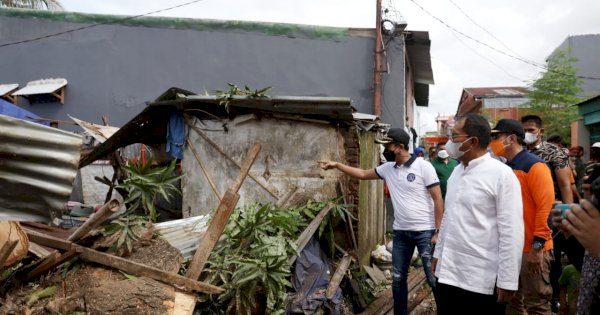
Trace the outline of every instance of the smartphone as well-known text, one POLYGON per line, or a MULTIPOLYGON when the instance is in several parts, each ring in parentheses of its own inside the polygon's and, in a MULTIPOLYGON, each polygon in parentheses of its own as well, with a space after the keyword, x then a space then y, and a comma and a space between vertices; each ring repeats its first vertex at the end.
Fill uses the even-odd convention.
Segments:
POLYGON ((553 209, 557 209, 561 210, 561 211, 560 215, 555 214, 555 216, 559 216, 564 218, 566 215, 567 211, 571 209, 571 205, 570 204, 558 203, 556 204, 554 204, 553 209))

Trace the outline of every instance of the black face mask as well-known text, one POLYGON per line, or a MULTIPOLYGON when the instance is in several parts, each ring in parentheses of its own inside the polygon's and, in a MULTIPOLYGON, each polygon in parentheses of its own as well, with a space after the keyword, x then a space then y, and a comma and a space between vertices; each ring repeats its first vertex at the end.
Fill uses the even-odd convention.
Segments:
POLYGON ((385 149, 383 153, 383 155, 388 162, 390 161, 394 161, 395 159, 395 154, 393 152, 386 149, 385 149))

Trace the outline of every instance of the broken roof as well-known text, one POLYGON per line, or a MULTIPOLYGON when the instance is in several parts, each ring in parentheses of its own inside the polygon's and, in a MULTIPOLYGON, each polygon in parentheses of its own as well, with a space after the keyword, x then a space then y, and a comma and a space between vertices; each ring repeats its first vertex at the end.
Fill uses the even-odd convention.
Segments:
POLYGON ((77 170, 77 165, 80 155, 81 136, 72 133, 0 114, 0 156, 3 157, 0 167, 0 220, 50 221, 51 213, 59 213, 64 207, 71 193, 77 170))
POLYGON ((349 98, 339 97, 278 96, 261 98, 254 98, 243 96, 235 96, 229 100, 227 107, 220 104, 221 100, 215 96, 203 96, 178 88, 170 88, 154 102, 149 104, 143 111, 122 127, 112 136, 86 156, 81 159, 79 167, 83 167, 122 147, 135 143, 143 143, 148 145, 166 143, 166 131, 169 115, 173 112, 184 112, 198 117, 219 118, 226 118, 244 114, 257 113, 269 115, 278 114, 291 115, 297 117, 335 122, 353 121, 353 109, 349 98))

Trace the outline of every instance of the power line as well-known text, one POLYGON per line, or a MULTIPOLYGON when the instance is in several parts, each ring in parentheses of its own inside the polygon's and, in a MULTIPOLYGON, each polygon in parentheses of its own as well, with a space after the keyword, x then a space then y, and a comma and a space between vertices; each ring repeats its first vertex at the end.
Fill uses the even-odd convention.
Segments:
POLYGON ((502 41, 490 32, 485 28, 479 24, 473 19, 459 6, 453 0, 449 0, 461 13, 475 25, 481 29, 493 38, 512 53, 520 57, 523 57, 513 50, 507 45, 502 41))
POLYGON ((437 17, 432 14, 416 2, 413 0, 409 0, 427 14, 451 30, 459 34, 468 39, 499 53, 527 64, 528 64, 546 71, 553 72, 562 75, 581 79, 596 80, 600 80, 600 78, 596 77, 591 77, 574 75, 554 70, 541 65, 529 60, 516 56, 510 54, 496 48, 490 45, 480 41, 456 29, 437 17))
POLYGON ((69 30, 51 34, 34 38, 3 44, 0 45, 0 48, 10 46, 41 40, 48 38, 59 36, 64 34, 71 33, 95 27, 109 24, 118 23, 146 16, 153 14, 167 11, 199 2, 203 1, 205 0, 194 0, 181 4, 163 9, 157 10, 142 14, 138 15, 115 19, 114 20, 98 23, 93 24, 69 30))
POLYGON ((491 59, 486 57, 478 52, 470 46, 465 43, 462 39, 455 34, 453 32, 453 36, 462 44, 466 47, 470 49, 470 51, 474 53, 494 66, 503 72, 507 75, 519 81, 526 83, 526 81, 522 80, 523 79, 517 77, 510 73, 505 69, 496 63, 491 59))

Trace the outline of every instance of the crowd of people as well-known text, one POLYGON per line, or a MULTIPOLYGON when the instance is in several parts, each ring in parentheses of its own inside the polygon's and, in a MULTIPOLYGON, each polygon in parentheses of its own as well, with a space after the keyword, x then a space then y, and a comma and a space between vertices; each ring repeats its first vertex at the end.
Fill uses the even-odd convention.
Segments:
POLYGON ((407 314, 407 279, 410 260, 415 247, 422 261, 427 281, 433 292, 438 314, 552 314, 600 314, 600 211, 596 195, 600 197, 600 142, 590 147, 590 163, 583 163, 584 150, 581 146, 567 147, 560 138, 552 137, 545 138, 542 118, 533 115, 525 116, 520 120, 500 119, 494 127, 481 115, 467 114, 456 118, 447 143, 439 143, 427 152, 422 148, 411 149, 409 134, 402 128, 393 128, 376 141, 384 147, 384 156, 389 159, 374 169, 365 170, 334 161, 318 161, 322 170, 336 169, 350 176, 365 180, 384 179, 389 190, 394 212, 392 262, 392 289, 395 314, 407 314))

